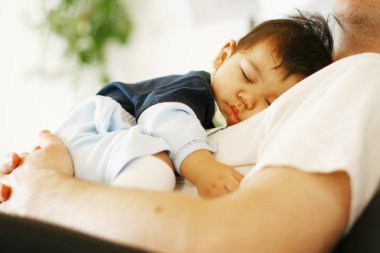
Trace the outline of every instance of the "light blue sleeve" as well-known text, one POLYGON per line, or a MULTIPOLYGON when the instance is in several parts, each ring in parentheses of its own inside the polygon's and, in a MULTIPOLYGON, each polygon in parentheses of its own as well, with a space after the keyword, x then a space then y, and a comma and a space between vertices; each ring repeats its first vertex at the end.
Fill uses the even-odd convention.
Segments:
POLYGON ((216 152, 216 145, 208 142, 206 131, 202 126, 196 115, 190 107, 182 103, 170 102, 165 102, 154 105, 145 110, 138 119, 138 124, 144 133, 165 139, 171 149, 169 155, 174 165, 177 172, 181 174, 179 169, 182 162, 187 156, 195 151, 203 149, 209 150, 212 152, 216 152))
POLYGON ((55 133, 64 143, 70 153, 74 163, 74 172, 76 177, 92 181, 107 183, 111 183, 120 172, 126 167, 128 163, 137 158, 168 150, 169 146, 163 138, 155 137, 142 133, 140 127, 135 124, 135 118, 124 110, 118 103, 109 97, 99 96, 94 96, 87 99, 71 110, 56 130, 55 133))

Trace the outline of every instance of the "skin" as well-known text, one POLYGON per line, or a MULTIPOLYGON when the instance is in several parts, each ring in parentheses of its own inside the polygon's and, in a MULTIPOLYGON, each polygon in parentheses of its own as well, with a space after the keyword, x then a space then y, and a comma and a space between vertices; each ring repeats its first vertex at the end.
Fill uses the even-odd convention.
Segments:
POLYGON ((231 39, 222 49, 217 57, 214 61, 215 72, 211 82, 216 101, 222 113, 227 120, 228 125, 232 125, 243 121, 267 108, 275 99, 304 78, 304 76, 298 75, 294 75, 284 78, 284 68, 276 68, 280 62, 270 42, 266 40, 257 44, 247 52, 236 51, 236 42, 231 39))
MULTIPOLYGON (((70 170, 68 153, 56 138, 45 132, 41 136, 41 150, 33 152, 24 159, 22 165, 8 163, 0 169, 4 171, 9 171, 18 166, 12 173, 1 177, 1 183, 10 186, 12 190, 11 198, 0 205, 0 211, 34 217, 73 228, 114 241, 137 246, 150 250, 169 252, 328 252, 341 236, 347 224, 350 202, 350 191, 349 178, 345 172, 337 172, 328 174, 306 173, 292 168, 282 167, 268 167, 248 179, 246 184, 240 189, 219 198, 210 200, 172 193, 162 193, 114 188, 82 181, 56 171, 56 167, 64 171, 70 170)), ((380 0, 336 0, 334 11, 344 26, 346 32, 337 27, 336 60, 344 57, 367 50, 380 53, 380 43, 373 43, 370 49, 365 41, 369 39, 378 42, 380 37, 374 36, 380 24, 366 28, 374 31, 363 36, 355 36, 355 41, 347 41, 353 37, 351 30, 359 28, 348 23, 349 19, 337 11, 339 5, 344 4, 347 11, 369 6, 366 12, 361 12, 364 17, 380 10, 380 0), (356 48, 349 47, 354 44, 360 46, 356 48), (364 39, 363 43, 358 43, 360 38, 364 39)), ((354 32, 364 32, 360 29, 354 32)))
POLYGON ((338 18, 342 27, 336 24, 335 27, 335 52, 334 59, 337 60, 350 55, 367 52, 379 52, 380 32, 379 26, 380 26, 380 0, 367 0, 363 1, 357 0, 336 0, 333 9, 334 16, 338 18))
POLYGON ((183 162, 181 166, 181 172, 197 189, 199 196, 207 198, 218 197, 228 194, 238 189, 243 176, 232 167, 216 160, 214 155, 207 150, 198 150, 189 155, 183 162))

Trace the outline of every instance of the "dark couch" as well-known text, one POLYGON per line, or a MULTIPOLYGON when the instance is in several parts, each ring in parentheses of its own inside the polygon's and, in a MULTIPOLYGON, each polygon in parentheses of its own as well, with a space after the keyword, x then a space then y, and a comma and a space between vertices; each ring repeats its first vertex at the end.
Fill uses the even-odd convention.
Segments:
POLYGON ((378 193, 355 224, 349 234, 342 239, 333 252, 334 253, 380 253, 380 193, 378 193))

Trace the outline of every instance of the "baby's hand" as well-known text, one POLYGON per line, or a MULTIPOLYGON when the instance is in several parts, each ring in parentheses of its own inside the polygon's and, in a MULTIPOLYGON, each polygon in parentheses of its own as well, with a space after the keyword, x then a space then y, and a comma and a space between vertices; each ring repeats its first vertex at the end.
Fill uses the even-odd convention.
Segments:
POLYGON ((218 163, 218 165, 211 168, 204 170, 202 174, 194 183, 200 196, 203 197, 209 198, 221 196, 229 193, 239 188, 240 182, 242 180, 243 176, 233 168, 222 163, 218 163))
POLYGON ((217 161, 210 151, 206 150, 197 150, 189 155, 183 162, 180 169, 185 178, 186 178, 197 187, 198 192, 201 197, 207 197, 209 198, 224 195, 238 189, 243 176, 232 167, 217 161))

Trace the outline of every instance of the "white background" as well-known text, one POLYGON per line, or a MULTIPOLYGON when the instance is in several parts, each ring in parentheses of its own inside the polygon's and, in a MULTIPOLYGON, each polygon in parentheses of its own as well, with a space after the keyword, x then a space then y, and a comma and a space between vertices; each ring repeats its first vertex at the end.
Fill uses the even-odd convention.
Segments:
MULTIPOLYGON (((256 2, 247 0, 124 0, 133 19, 134 29, 130 42, 125 46, 114 45, 109 47, 107 52, 108 62, 107 68, 113 80, 132 82, 167 74, 182 73, 192 70, 209 70, 213 58, 228 39, 238 39, 248 31, 250 18, 254 18, 257 22, 270 18, 282 17, 293 12, 295 7, 305 10, 322 11, 325 15, 331 12, 332 0, 260 0, 256 2), (201 9, 199 3, 205 5, 201 9)), ((64 45, 60 39, 48 34, 41 26, 44 20, 44 5, 51 0, 13 0, 3 2, 0 12, 0 119, 0 155, 13 151, 21 152, 30 150, 37 144, 37 133, 44 128, 54 130, 60 120, 69 109, 85 97, 95 94, 102 85, 96 77, 96 70, 87 70, 80 74, 76 71, 77 67, 74 62, 63 57, 64 45)))

